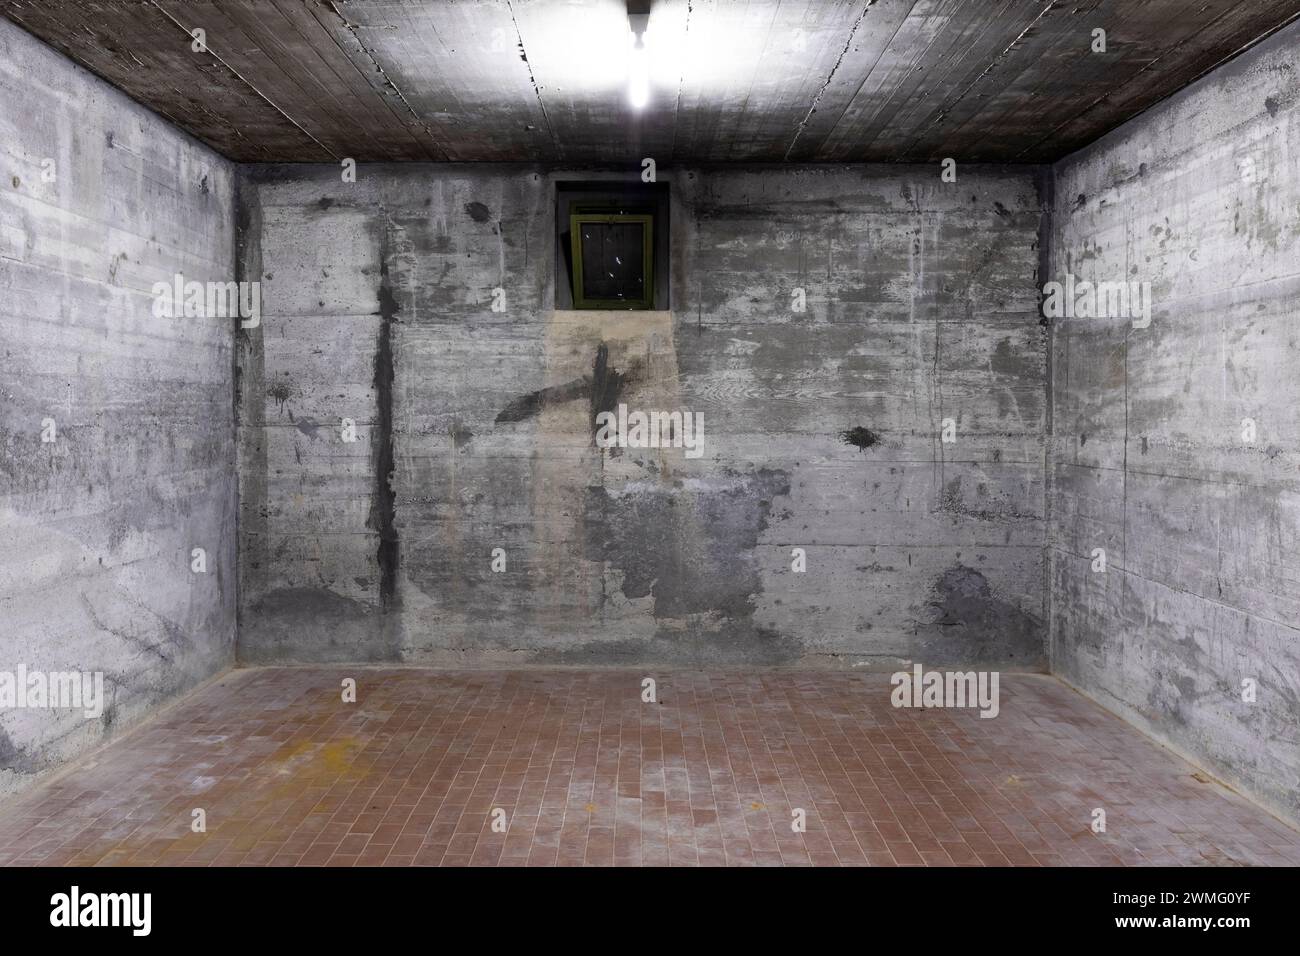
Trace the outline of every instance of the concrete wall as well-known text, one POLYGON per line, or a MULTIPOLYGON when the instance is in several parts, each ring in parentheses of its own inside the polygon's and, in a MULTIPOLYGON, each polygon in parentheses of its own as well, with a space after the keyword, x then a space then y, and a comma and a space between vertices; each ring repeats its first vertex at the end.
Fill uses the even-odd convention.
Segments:
POLYGON ((1293 26, 1159 107, 1057 166, 1049 278, 1149 281, 1154 305, 1150 327, 1136 329, 1128 319, 1062 319, 1053 331, 1053 440, 1051 470, 1052 669, 1147 732, 1292 818, 1300 820, 1300 413, 1300 79, 1294 66, 1300 27, 1293 26), (1092 571, 1092 549, 1106 549, 1107 572, 1092 571), (1242 701, 1242 680, 1258 682, 1257 702, 1242 701), (1254 441, 1242 438, 1245 418, 1257 423, 1254 441))
POLYGON ((235 504, 231 320, 154 318, 152 286, 177 274, 200 281, 233 279, 235 178, 230 164, 7 22, 0 21, 0 639, 0 672, 104 672, 103 714, 88 720, 82 710, 0 706, 0 793, 19 788, 233 661, 235 504), (207 573, 191 572, 191 548, 207 550, 207 573), (54 421, 53 443, 41 441, 46 418, 54 421))
POLYGON ((671 313, 554 312, 554 174, 526 167, 362 166, 356 183, 342 183, 339 167, 244 167, 241 268, 264 282, 266 319, 239 337, 241 660, 472 662, 802 664, 893 667, 900 659, 1041 669, 1045 660, 1044 484, 1047 341, 1037 313, 1039 198, 1032 172, 963 167, 957 184, 941 184, 937 166, 660 171, 672 184, 671 313), (621 401, 634 408, 699 411, 705 422, 705 456, 688 460, 680 450, 600 450, 593 444, 593 412, 621 401), (793 547, 806 549, 807 573, 791 572, 793 547), (944 417, 956 422, 956 442, 939 440, 944 417), (792 311, 794 288, 806 289, 807 311, 792 311), (354 420, 357 441, 344 441, 342 419, 354 420), (505 571, 492 571, 493 549, 504 549, 505 571), (493 288, 504 289, 504 311, 492 311, 493 288))

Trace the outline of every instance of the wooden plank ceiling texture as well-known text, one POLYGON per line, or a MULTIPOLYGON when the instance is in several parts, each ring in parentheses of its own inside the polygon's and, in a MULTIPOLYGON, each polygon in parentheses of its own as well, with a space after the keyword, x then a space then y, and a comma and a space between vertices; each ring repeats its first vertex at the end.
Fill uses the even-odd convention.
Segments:
POLYGON ((951 156, 965 161, 1036 163, 1062 158, 1177 90, 1300 15, 1298 0, 653 0, 650 24, 652 102, 638 113, 626 101, 627 21, 623 0, 0 0, 1 13, 235 161, 511 161, 577 164, 622 163, 653 155, 660 163, 931 161, 951 156), (1093 52, 1094 29, 1106 30, 1106 52, 1093 52), (193 29, 203 29, 206 49, 193 50, 193 29))

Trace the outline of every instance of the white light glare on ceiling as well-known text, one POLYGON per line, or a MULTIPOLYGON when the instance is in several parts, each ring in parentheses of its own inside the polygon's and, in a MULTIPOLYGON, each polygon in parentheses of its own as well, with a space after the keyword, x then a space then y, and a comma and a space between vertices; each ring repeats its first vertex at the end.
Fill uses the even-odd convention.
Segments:
POLYGON ((643 109, 649 103, 650 89, 650 63, 648 33, 648 24, 649 16, 645 14, 628 14, 630 44, 628 59, 628 97, 630 105, 637 110, 643 109))

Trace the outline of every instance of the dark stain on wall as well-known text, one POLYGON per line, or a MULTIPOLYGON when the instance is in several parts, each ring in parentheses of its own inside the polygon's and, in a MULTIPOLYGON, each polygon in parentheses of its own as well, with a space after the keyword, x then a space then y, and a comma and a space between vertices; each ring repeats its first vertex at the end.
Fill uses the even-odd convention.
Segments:
POLYGON ((381 319, 374 362, 374 384, 377 406, 375 427, 372 433, 372 451, 375 473, 375 487, 367 525, 378 533, 377 561, 380 572, 379 593, 383 610, 390 610, 396 591, 396 579, 399 559, 398 536, 395 524, 395 495, 392 485, 394 468, 392 403, 393 399, 394 365, 391 332, 399 311, 389 277, 387 240, 386 235, 381 248, 380 284, 378 292, 379 312, 381 319))
POLYGON ((653 597, 653 615, 661 622, 660 637, 684 648, 676 657, 700 661, 737 660, 773 664, 799 659, 803 649, 796 639, 778 635, 753 623, 754 599, 762 590, 762 581, 754 552, 766 527, 774 498, 791 490, 787 471, 763 468, 748 474, 725 471, 714 487, 689 493, 674 485, 621 493, 599 485, 588 487, 584 515, 584 556, 589 560, 605 562, 623 572, 622 594, 629 599, 653 597), (708 622, 693 628, 691 616, 702 616, 708 622))
POLYGON ((1043 665, 1044 658, 1043 623, 1014 604, 996 595, 984 574, 973 568, 958 564, 943 572, 933 585, 934 598, 928 606, 936 616, 920 629, 931 634, 925 646, 927 663, 1008 663, 1023 667, 1043 665))
POLYGON ((393 648, 373 639, 376 615, 374 607, 346 597, 325 587, 287 587, 268 592, 251 603, 247 612, 259 622, 259 641, 240 647, 240 657, 243 662, 256 663, 268 661, 339 662, 361 661, 368 662, 397 660, 393 648))
POLYGON ((31 774, 40 769, 29 752, 19 749, 5 731, 0 727, 0 771, 6 770, 21 774, 31 774))
POLYGON ((474 437, 474 433, 471 429, 459 422, 451 425, 450 434, 454 447, 458 450, 462 450, 467 447, 474 437))
POLYGON ((476 222, 482 223, 488 221, 490 217, 490 210, 485 204, 476 201, 465 204, 465 212, 476 222))
POLYGON ((596 416, 602 412, 611 412, 616 410, 623 389, 629 382, 629 374, 609 367, 608 362, 608 345, 602 341, 598 346, 593 365, 591 400, 592 428, 594 433, 596 426, 596 416))
POLYGON ((523 421, 538 415, 544 406, 575 400, 588 396, 590 392, 590 379, 585 376, 557 386, 551 386, 528 393, 510 401, 497 415, 494 420, 494 424, 513 423, 523 421))
POLYGON ((591 404, 592 427, 594 432, 596 416, 600 411, 614 411, 624 389, 639 378, 642 366, 641 361, 633 361, 625 371, 609 367, 607 345, 603 342, 598 346, 593 362, 593 373, 557 386, 549 386, 526 394, 512 400, 496 415, 495 424, 520 422, 536 416, 545 406, 588 398, 591 404))
POLYGON ((881 439, 878 434, 863 426, 857 426, 851 429, 840 432, 840 438, 846 444, 853 445, 863 451, 880 443, 881 439))

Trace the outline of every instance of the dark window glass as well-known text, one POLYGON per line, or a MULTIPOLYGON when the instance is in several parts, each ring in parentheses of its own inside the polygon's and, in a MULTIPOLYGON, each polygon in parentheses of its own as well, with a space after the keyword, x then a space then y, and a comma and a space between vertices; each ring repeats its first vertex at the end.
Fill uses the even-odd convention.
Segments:
POLYGON ((581 225, 581 244, 583 263, 583 297, 588 299, 638 301, 645 298, 646 277, 643 271, 644 249, 644 229, 640 223, 611 222, 586 222, 581 225))
POLYGON ((580 309, 649 309, 653 307, 654 293, 653 287, 654 215, 649 213, 581 211, 571 214, 570 232, 572 255, 574 307, 580 309))

